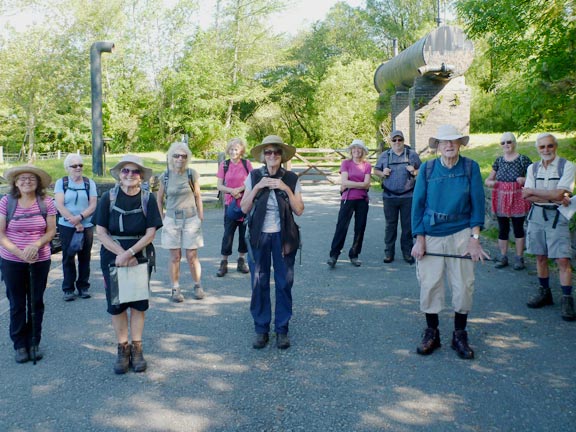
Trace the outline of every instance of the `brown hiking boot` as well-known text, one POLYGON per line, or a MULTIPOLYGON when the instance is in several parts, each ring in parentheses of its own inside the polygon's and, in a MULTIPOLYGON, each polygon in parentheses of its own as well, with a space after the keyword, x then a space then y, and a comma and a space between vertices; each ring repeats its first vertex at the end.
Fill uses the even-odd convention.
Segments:
POLYGON ((147 363, 143 356, 142 345, 142 341, 133 341, 132 343, 130 355, 130 363, 134 372, 144 372, 147 367, 147 363))
POLYGON ((466 330, 457 330, 453 332, 453 337, 451 346, 457 353, 460 358, 465 359, 474 359, 474 352, 468 344, 468 339, 466 330))
POLYGON ((245 260, 243 257, 239 257, 237 263, 237 271, 242 273, 246 274, 250 272, 248 265, 247 265, 245 260))
POLYGON ((432 328, 427 328, 424 333, 423 338, 421 344, 417 348, 417 353, 423 355, 428 355, 432 353, 435 349, 441 347, 440 336, 439 330, 432 328))
POLYGON ((124 374, 128 371, 130 360, 130 350, 131 348, 128 342, 119 343, 117 347, 118 352, 116 361, 114 365, 114 372, 117 374, 124 374))
POLYGON ((570 295, 563 295, 561 299, 561 315, 563 320, 568 321, 572 321, 576 320, 576 316, 574 308, 574 298, 570 295))
POLYGON ((554 304, 550 288, 546 289, 541 286, 538 289, 538 293, 531 298, 527 303, 528 308, 540 308, 545 306, 554 304))
POLYGON ((216 277, 223 277, 228 271, 227 267, 228 263, 227 260, 221 260, 219 269, 216 275, 218 276, 216 277))

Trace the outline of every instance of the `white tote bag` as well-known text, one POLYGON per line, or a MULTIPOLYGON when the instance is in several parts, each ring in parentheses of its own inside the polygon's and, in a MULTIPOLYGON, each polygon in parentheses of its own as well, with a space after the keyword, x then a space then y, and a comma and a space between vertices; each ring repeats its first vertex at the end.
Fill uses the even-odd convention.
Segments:
POLYGON ((110 266, 111 292, 111 303, 115 305, 144 300, 148 300, 150 296, 148 263, 146 261, 135 266, 123 267, 110 266))

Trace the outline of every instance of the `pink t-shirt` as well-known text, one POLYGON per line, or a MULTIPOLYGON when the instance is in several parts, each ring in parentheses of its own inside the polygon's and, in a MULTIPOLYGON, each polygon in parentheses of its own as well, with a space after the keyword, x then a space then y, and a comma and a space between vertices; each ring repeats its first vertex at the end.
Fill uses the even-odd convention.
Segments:
MULTIPOLYGON (((40 209, 36 201, 32 206, 26 209, 17 205, 14 213, 13 218, 7 226, 5 233, 7 238, 19 248, 23 249, 27 246, 40 239, 46 232, 47 224, 44 218, 40 213, 40 209), (17 219, 15 218, 25 214, 37 214, 34 216, 17 219)), ((38 261, 44 261, 50 259, 51 252, 49 243, 38 250, 38 261)), ((57 214, 53 199, 45 196, 44 200, 48 217, 57 214)), ((4 259, 11 261, 25 262, 2 247, 0 248, 0 256, 4 259)), ((5 195, 0 201, 0 215, 7 216, 7 207, 8 199, 5 195)))
MULTIPOLYGON (((340 169, 340 173, 347 172, 348 174, 348 180, 356 182, 363 182, 365 178, 366 174, 370 174, 372 168, 370 162, 363 162, 359 164, 354 163, 352 159, 347 159, 342 162, 340 169)), ((354 188, 345 190, 341 196, 341 200, 353 200, 368 199, 368 190, 364 189, 352 189, 354 188)))
MULTIPOLYGON (((224 174, 224 161, 219 166, 217 174, 217 178, 224 180, 224 183, 227 187, 234 188, 240 187, 244 185, 244 182, 248 174, 245 169, 243 163, 240 161, 236 164, 230 161, 225 177, 224 174)), ((226 193, 225 196, 225 205, 229 205, 233 198, 230 194, 226 193)), ((253 168, 249 160, 246 160, 246 166, 249 172, 253 170, 253 168)), ((240 205, 241 198, 237 200, 238 205, 240 205)))

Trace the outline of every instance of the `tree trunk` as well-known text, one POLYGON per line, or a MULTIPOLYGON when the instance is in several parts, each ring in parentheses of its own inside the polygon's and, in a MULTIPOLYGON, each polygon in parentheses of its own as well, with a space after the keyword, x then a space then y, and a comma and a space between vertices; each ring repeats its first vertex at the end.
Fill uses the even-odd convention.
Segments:
MULTIPOLYGON (((234 55, 232 67, 232 88, 235 89, 238 80, 239 64, 239 55, 241 32, 240 33, 242 16, 241 12, 242 4, 243 0, 236 0, 235 19, 236 30, 234 40, 234 55)), ((232 122, 232 117, 234 105, 233 99, 230 99, 226 115, 225 124, 225 129, 228 130, 231 128, 232 122)))
POLYGON ((35 126, 36 120, 35 115, 31 109, 28 114, 27 126, 28 146, 27 162, 29 163, 33 162, 34 151, 35 143, 35 126))

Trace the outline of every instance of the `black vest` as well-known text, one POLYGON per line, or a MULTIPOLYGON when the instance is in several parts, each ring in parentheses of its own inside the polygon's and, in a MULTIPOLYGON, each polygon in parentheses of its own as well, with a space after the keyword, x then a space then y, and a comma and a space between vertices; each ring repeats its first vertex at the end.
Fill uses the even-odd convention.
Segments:
MULTIPOLYGON (((294 219, 288 196, 284 191, 275 189, 276 198, 278 203, 281 223, 281 231, 282 251, 285 256, 296 251, 300 245, 300 239, 299 228, 294 219)), ((267 204, 270 192, 269 187, 261 190, 255 198, 252 209, 248 218, 248 227, 251 247, 257 248, 265 217, 267 204)), ((276 174, 269 177, 276 178, 280 178, 294 193, 298 177, 295 173, 280 168, 276 174)), ((265 175, 269 176, 266 166, 261 168, 253 170, 250 174, 253 188, 265 175)))

